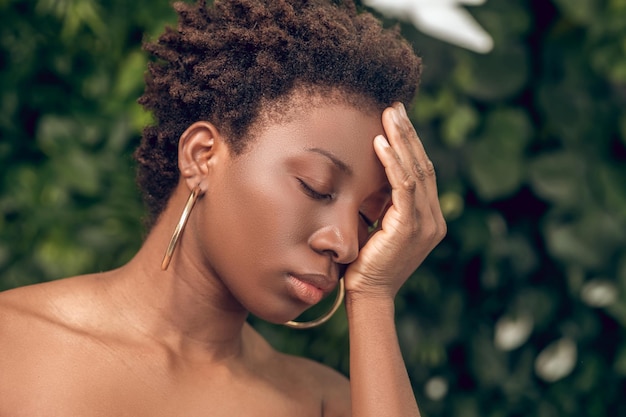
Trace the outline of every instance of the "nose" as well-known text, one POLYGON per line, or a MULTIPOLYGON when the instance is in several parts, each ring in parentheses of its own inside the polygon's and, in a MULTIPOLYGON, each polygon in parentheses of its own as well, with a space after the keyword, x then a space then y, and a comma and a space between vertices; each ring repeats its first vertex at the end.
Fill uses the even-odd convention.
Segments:
POLYGON ((359 249, 358 222, 358 217, 355 219, 349 219, 344 215, 343 218, 338 218, 334 221, 319 228, 312 234, 309 240, 309 245, 312 249, 321 254, 329 254, 334 262, 341 264, 348 264, 354 261, 358 257, 359 249))

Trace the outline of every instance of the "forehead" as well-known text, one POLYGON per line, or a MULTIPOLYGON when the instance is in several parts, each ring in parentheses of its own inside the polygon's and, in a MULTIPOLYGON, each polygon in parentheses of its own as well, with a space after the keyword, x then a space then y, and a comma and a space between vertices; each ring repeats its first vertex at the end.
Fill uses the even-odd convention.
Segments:
POLYGON ((268 146, 270 142, 278 143, 289 148, 306 148, 324 145, 327 150, 341 153, 359 151, 366 154, 373 154, 372 141, 377 134, 384 134, 381 118, 382 112, 376 110, 371 106, 358 106, 343 100, 327 99, 317 96, 306 96, 298 95, 263 112, 251 130, 251 140, 252 148, 256 148, 255 144, 262 141, 264 146, 268 146))
POLYGON ((337 166, 344 164, 348 169, 342 170, 350 176, 370 183, 372 187, 386 185, 386 178, 383 168, 374 152, 373 140, 376 135, 384 134, 380 113, 371 106, 365 110, 343 100, 325 100, 316 97, 308 101, 306 97, 299 96, 291 99, 289 103, 281 106, 283 113, 266 117, 251 129, 252 136, 246 152, 241 156, 249 162, 261 165, 268 169, 280 166, 282 160, 295 157, 326 159, 337 166), (340 163, 334 163, 333 158, 337 159, 340 163))

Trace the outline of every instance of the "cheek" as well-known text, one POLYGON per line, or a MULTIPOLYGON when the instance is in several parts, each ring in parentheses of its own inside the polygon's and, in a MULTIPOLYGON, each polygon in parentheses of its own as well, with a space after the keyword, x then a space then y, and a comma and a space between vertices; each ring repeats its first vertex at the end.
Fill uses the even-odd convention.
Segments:
POLYGON ((265 175, 240 173, 227 180, 218 192, 221 196, 213 197, 219 199, 213 206, 211 223, 216 226, 212 238, 221 241, 223 246, 221 252, 234 251, 240 258, 239 262, 260 264, 272 262, 294 247, 307 241, 307 220, 310 216, 303 197, 286 176, 269 172, 265 175), (246 259, 240 259, 245 255, 246 259))

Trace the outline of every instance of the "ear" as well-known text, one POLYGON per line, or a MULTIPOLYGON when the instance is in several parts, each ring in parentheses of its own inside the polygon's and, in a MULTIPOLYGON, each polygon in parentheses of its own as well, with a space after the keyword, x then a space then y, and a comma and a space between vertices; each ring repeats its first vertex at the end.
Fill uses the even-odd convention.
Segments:
POLYGON ((209 122, 204 121, 200 121, 191 125, 180 137, 178 147, 178 164, 181 175, 181 180, 185 181, 187 186, 190 190, 199 185, 203 194, 207 189, 208 181, 211 171, 211 167, 217 162, 223 159, 228 153, 228 149, 224 140, 216 126, 209 122))

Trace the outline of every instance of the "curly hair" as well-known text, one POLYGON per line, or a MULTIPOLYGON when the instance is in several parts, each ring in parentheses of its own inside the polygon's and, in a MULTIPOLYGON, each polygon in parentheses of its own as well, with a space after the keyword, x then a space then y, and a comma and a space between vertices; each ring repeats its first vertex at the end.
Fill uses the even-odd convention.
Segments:
POLYGON ((258 120, 265 104, 278 103, 299 87, 318 92, 336 91, 365 100, 381 110, 395 101, 410 102, 416 92, 421 70, 421 62, 409 44, 400 35, 398 29, 385 29, 371 13, 360 12, 353 0, 338 1, 322 0, 216 0, 212 6, 201 0, 195 4, 175 3, 174 7, 179 16, 177 29, 168 26, 156 42, 144 44, 144 48, 156 58, 150 65, 146 78, 146 89, 138 102, 153 114, 155 123, 144 129, 142 140, 134 155, 138 165, 137 182, 142 190, 149 213, 148 226, 152 225, 164 208, 178 181, 177 154, 178 139, 188 126, 201 119, 213 122, 224 132, 231 150, 240 155, 250 138, 247 134, 251 125, 258 120))

